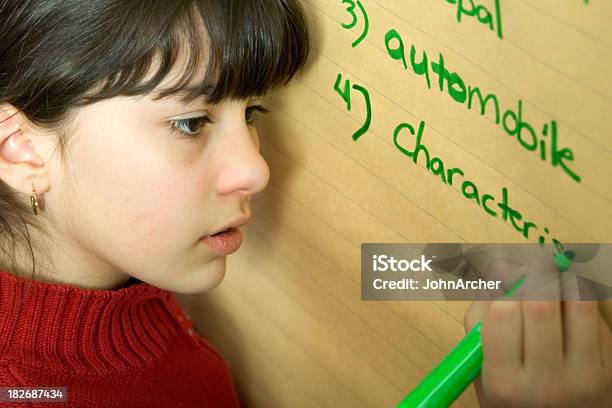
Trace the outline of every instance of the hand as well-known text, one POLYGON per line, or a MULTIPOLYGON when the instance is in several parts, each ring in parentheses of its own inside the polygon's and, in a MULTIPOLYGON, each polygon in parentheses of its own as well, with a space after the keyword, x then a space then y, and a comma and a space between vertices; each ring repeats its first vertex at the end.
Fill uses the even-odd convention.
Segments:
MULTIPOLYGON (((612 332, 602 316, 596 301, 512 300, 474 301, 465 315, 466 330, 470 330, 478 321, 482 321, 483 364, 481 374, 474 384, 482 408, 528 408, 532 407, 579 408, 612 408, 612 332)), ((509 268, 518 267, 507 263, 496 267, 509 268)), ((536 265, 531 268, 547 268, 551 265, 536 265)))

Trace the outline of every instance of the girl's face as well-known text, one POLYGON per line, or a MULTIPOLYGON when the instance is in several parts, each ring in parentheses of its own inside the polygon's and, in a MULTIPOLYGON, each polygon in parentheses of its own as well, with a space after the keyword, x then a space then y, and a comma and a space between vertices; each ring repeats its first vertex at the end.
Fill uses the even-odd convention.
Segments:
POLYGON ((55 154, 49 164, 49 190, 44 193, 45 209, 58 235, 50 248, 55 270, 82 286, 96 288, 111 288, 119 286, 132 276, 158 287, 182 293, 196 293, 210 290, 219 284, 225 274, 226 256, 200 242, 200 238, 225 229, 227 225, 237 221, 242 224, 250 218, 249 202, 252 195, 264 189, 269 180, 269 168, 259 153, 258 134, 253 122, 257 119, 259 100, 223 102, 215 106, 208 106, 198 102, 187 104, 171 99, 154 101, 151 97, 116 97, 81 108, 76 117, 70 138, 66 165, 55 154))
MULTIPOLYGON (((28 231, 28 242, 19 241, 14 249, 0 243, 0 251, 15 249, 14 257, 0 256, 0 268, 28 277, 34 268, 34 279, 96 289, 117 289, 132 277, 173 292, 200 293, 216 287, 224 277, 227 255, 207 245, 200 239, 250 221, 250 197, 266 188, 270 176, 268 166, 259 153, 259 142, 255 124, 261 99, 226 99, 215 105, 200 102, 185 103, 179 98, 154 99, 158 94, 196 78, 186 90, 199 89, 200 81, 220 80, 225 95, 261 93, 282 87, 306 63, 309 47, 307 25, 297 2, 289 1, 281 6, 270 3, 270 13, 260 14, 249 26, 231 25, 232 19, 205 19, 198 1, 175 7, 167 22, 154 11, 138 13, 153 23, 162 22, 158 33, 153 33, 154 24, 116 31, 124 34, 126 43, 116 45, 105 41, 80 48, 86 51, 70 55, 50 50, 50 60, 63 59, 69 68, 81 61, 101 61, 104 56, 95 53, 108 51, 107 59, 81 80, 70 75, 58 75, 58 85, 50 87, 35 81, 14 99, 20 102, 33 93, 31 110, 49 108, 53 120, 55 112, 64 112, 62 105, 76 104, 80 107, 68 113, 68 121, 59 134, 49 127, 36 128, 19 108, 7 102, 6 110, 15 109, 23 134, 13 137, 9 123, 0 124, 0 179, 28 201, 33 182, 40 201, 40 214, 28 231), (77 104, 107 90, 135 90, 133 79, 140 85, 158 84, 150 95, 111 98, 83 106, 77 104), (59 93, 63 83, 75 91, 92 86, 87 95, 67 95, 57 100, 43 98, 59 93), (141 32, 152 40, 146 47, 135 35, 141 32), (215 38, 208 35, 209 27, 215 29, 215 38), (278 52, 291 47, 292 53, 278 52), (35 267, 30 264, 32 249, 35 267), (166 80, 157 83, 161 73, 166 80), (116 71, 106 66, 115 63, 116 71), (149 64, 152 72, 144 72, 149 64)), ((47 53, 39 53, 39 44, 29 37, 20 47, 29 47, 36 66, 45 67, 47 53)), ((236 9, 236 21, 247 21, 256 5, 245 5, 236 9)), ((99 37, 104 24, 75 39, 77 45, 99 37)), ((64 40, 69 33, 50 29, 48 39, 64 40)), ((223 12, 222 2, 212 2, 210 16, 223 12)), ((49 15, 58 16, 70 10, 59 7, 49 15)), ((120 21, 124 18, 104 16, 103 21, 120 21)), ((30 71, 25 70, 21 82, 30 77, 30 71)))

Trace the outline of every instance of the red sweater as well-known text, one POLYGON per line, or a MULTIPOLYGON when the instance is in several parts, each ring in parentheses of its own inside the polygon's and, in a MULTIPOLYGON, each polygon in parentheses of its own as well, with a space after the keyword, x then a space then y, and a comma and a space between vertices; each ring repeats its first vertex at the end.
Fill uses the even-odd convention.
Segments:
POLYGON ((67 403, 30 402, 26 403, 0 402, 0 407, 105 407, 147 407, 212 407, 217 408, 240 407, 228 366, 214 348, 197 334, 191 322, 170 292, 136 280, 134 284, 114 290, 90 290, 20 278, 0 270, 0 387, 67 387, 67 403))

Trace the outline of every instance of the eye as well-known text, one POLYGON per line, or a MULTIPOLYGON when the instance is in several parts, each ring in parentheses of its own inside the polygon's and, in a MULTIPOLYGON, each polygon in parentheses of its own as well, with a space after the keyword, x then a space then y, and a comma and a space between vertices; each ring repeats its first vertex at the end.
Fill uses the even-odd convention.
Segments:
POLYGON ((168 122, 170 130, 178 134, 181 138, 189 140, 193 140, 197 139, 200 135, 203 128, 208 124, 213 123, 208 116, 201 116, 197 117, 181 119, 175 119, 168 122))
POLYGON ((252 126, 256 126, 259 122, 263 115, 270 112, 270 110, 261 105, 254 105, 247 108, 246 111, 245 118, 248 125, 252 126))

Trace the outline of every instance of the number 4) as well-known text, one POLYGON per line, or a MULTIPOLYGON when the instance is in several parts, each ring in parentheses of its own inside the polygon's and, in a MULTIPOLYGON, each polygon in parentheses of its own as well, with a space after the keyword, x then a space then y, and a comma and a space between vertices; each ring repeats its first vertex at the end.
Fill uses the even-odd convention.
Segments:
MULTIPOLYGON (((361 93, 364 97, 366 108, 366 118, 362 127, 352 135, 353 140, 356 141, 364 134, 368 131, 371 123, 371 105, 368 91, 364 88, 354 83, 351 87, 361 93)), ((339 73, 335 82, 334 89, 342 98, 345 101, 348 111, 351 111, 351 89, 350 80, 345 80, 344 89, 339 88, 342 80, 342 75, 339 73)))

